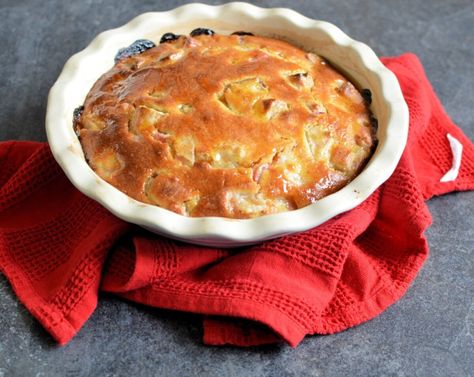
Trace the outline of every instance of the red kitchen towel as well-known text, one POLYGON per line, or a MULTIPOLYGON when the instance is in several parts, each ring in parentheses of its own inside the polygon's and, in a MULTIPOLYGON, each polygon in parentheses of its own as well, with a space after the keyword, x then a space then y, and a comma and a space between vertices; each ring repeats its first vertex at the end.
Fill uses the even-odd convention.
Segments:
POLYGON ((328 334, 340 331, 375 317, 402 296, 428 256, 428 247, 424 232, 432 220, 424 201, 433 196, 457 190, 468 190, 474 187, 474 146, 447 116, 432 89, 416 56, 406 54, 382 60, 398 77, 410 110, 410 129, 407 147, 395 172, 387 182, 358 207, 306 232, 235 250, 225 250, 195 246, 162 238, 119 220, 98 204, 80 193, 71 185, 54 160, 46 144, 27 142, 5 142, 0 144, 0 267, 20 300, 60 344, 65 344, 77 333, 96 307, 99 290, 112 292, 126 299, 158 307, 204 314, 204 341, 208 344, 255 345, 283 340, 295 347, 307 334, 328 334), (464 148, 459 175, 453 182, 441 183, 440 179, 452 164, 452 153, 447 138, 447 132, 459 140, 464 148))

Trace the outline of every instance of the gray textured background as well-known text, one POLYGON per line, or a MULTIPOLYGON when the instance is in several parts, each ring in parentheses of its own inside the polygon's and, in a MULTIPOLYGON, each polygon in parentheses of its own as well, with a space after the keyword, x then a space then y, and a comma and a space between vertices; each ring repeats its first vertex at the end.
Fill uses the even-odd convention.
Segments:
MULTIPOLYGON (((452 194, 429 201, 434 223, 427 233, 431 251, 430 258, 406 296, 376 319, 337 335, 309 337, 295 350, 283 345, 248 349, 204 347, 200 339, 202 330, 199 317, 152 309, 120 301, 114 297, 102 296, 96 311, 74 340, 64 348, 57 347, 49 336, 16 299, 6 279, 0 275, 0 376, 317 376, 474 376, 473 306, 474 192, 452 194)), ((0 140, 15 139, 45 140, 44 119, 47 93, 68 57, 86 46, 98 32, 121 25, 142 12, 170 9, 186 1, 120 1, 0 0, 0 140)), ((449 114, 472 140, 474 133, 474 4, 471 0, 393 1, 310 1, 294 0, 290 1, 252 1, 263 7, 288 6, 310 17, 333 22, 353 37, 369 44, 379 55, 395 55, 409 50, 417 53, 423 62, 429 77, 449 114)), ((202 1, 211 4, 224 3, 220 1, 202 1)))

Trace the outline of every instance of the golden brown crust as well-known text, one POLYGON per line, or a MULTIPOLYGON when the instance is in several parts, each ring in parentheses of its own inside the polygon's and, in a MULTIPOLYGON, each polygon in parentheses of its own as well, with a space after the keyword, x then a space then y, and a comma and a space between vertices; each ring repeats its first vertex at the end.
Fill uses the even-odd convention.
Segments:
POLYGON ((246 218, 303 207, 337 190, 346 184, 363 168, 376 143, 369 109, 358 90, 323 59, 279 40, 253 36, 204 36, 183 37, 170 43, 164 43, 141 54, 121 60, 96 82, 86 99, 82 115, 75 120, 75 127, 89 164, 103 178, 130 196, 140 201, 154 204, 188 216, 219 216, 235 218, 246 218))

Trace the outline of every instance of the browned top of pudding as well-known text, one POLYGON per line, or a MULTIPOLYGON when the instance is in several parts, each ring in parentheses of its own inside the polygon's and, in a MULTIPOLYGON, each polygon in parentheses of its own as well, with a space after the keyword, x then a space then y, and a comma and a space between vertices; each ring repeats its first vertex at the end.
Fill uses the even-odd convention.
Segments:
POLYGON ((122 59, 96 82, 86 98, 82 114, 75 119, 75 127, 88 162, 98 175, 131 197, 188 216, 217 216, 233 218, 249 218, 303 207, 343 187, 360 172, 373 151, 376 141, 368 104, 352 83, 323 59, 280 40, 255 36, 217 35, 183 36, 133 56, 122 59))

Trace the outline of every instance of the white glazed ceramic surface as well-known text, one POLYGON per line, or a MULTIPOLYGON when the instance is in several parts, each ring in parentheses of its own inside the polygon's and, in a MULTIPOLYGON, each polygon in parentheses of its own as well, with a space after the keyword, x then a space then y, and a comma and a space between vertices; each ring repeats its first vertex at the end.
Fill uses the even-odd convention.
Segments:
POLYGON ((117 216, 129 222, 137 224, 153 232, 189 242, 206 245, 230 247, 249 244, 312 228, 345 211, 352 209, 363 201, 392 174, 400 158, 406 143, 408 128, 408 110, 396 78, 380 61, 372 50, 366 45, 350 38, 334 25, 326 22, 309 19, 291 10, 279 8, 265 9, 244 3, 231 3, 219 6, 211 6, 200 4, 189 4, 167 12, 144 13, 122 27, 104 32, 97 36, 87 48, 70 58, 49 94, 46 121, 47 138, 55 158, 73 184, 83 193, 99 202, 117 216), (80 143, 73 129, 72 111, 84 102, 85 97, 96 80, 114 65, 114 57, 119 48, 127 46, 138 39, 149 39, 157 43, 164 32, 187 34, 196 27, 206 27, 225 34, 240 30, 248 31, 260 35, 281 38, 308 51, 322 55, 360 86, 371 90, 373 100, 371 108, 379 123, 378 133, 379 143, 375 153, 361 174, 341 190, 301 209, 249 219, 229 219, 213 217, 189 218, 155 206, 142 203, 132 199, 97 176, 85 160, 80 143))

